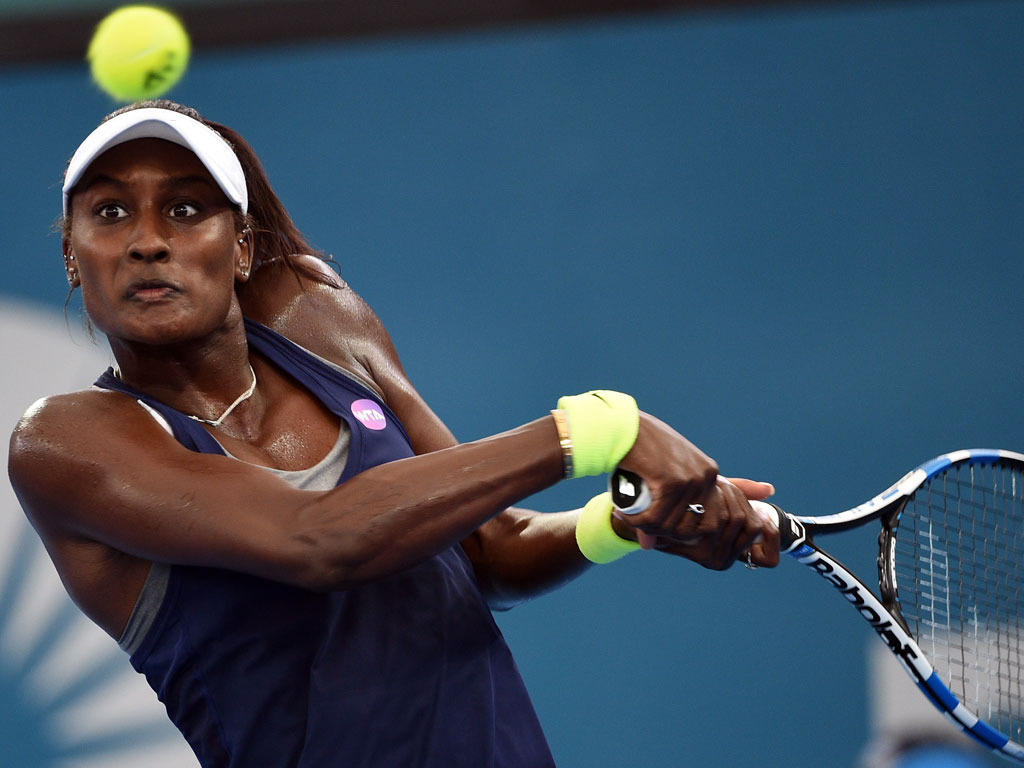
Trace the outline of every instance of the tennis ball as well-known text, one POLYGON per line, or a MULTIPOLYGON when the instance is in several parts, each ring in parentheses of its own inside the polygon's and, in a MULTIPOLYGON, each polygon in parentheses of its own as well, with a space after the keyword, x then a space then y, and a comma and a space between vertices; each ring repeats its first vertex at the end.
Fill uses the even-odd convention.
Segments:
POLYGON ((112 12, 98 24, 88 48, 87 56, 94 81, 110 95, 119 101, 132 101, 155 98, 167 91, 181 78, 187 66, 190 53, 190 42, 187 32, 178 18, 168 11, 154 6, 132 5, 122 7, 112 12))

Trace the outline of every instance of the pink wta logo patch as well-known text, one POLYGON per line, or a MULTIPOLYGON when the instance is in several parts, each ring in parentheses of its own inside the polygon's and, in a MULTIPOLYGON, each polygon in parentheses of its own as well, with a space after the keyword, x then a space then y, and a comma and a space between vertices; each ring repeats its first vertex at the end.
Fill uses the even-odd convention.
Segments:
POLYGON ((376 431, 385 429, 387 425, 385 417, 379 405, 372 400, 368 399, 361 399, 352 403, 351 410, 354 416, 367 428, 376 431))

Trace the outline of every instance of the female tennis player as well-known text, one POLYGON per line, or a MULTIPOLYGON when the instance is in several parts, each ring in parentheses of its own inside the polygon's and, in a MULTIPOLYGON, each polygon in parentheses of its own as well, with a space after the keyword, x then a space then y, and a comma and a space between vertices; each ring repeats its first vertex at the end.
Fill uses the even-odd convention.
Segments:
POLYGON ((768 484, 720 479, 715 462, 624 394, 602 391, 562 398, 553 412, 501 434, 461 445, 414 391, 378 318, 307 244, 274 194, 252 150, 237 133, 171 102, 150 102, 116 111, 82 142, 65 172, 62 249, 68 283, 80 289, 89 320, 107 336, 116 363, 89 390, 43 399, 29 409, 12 436, 9 473, 19 498, 77 605, 123 646, 136 670, 145 675, 204 766, 546 766, 553 761, 513 660, 490 614, 573 578, 594 562, 607 562, 640 546, 677 553, 710 568, 725 569, 739 558, 770 567, 778 561, 778 532, 746 503, 771 492, 768 484), (576 511, 541 515, 509 506, 567 477, 608 472, 620 465, 646 478, 655 502, 628 522, 614 516, 606 493, 576 511))

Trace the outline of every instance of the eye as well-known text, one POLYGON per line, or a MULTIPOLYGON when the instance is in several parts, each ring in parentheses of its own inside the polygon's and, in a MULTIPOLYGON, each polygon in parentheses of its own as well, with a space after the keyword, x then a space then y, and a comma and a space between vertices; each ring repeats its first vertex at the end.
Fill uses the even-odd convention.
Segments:
POLYGON ((104 203, 96 208, 96 215, 102 218, 114 219, 126 217, 128 214, 126 210, 122 205, 113 203, 104 203))
POLYGON ((198 207, 194 204, 186 202, 176 202, 169 207, 168 212, 171 217, 175 218, 179 218, 195 216, 199 211, 198 207))

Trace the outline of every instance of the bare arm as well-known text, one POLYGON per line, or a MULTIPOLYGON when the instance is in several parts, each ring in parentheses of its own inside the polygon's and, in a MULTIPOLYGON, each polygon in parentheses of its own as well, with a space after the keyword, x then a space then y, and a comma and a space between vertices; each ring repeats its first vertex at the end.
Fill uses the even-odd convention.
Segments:
POLYGON ((561 464, 552 420, 544 418, 497 436, 368 470, 329 493, 299 492, 266 471, 224 457, 198 454, 182 448, 130 399, 114 393, 88 393, 55 398, 38 406, 23 419, 12 437, 9 470, 16 493, 33 522, 52 536, 90 539, 139 558, 189 565, 223 567, 313 589, 343 588, 402 570, 458 542, 517 499, 558 481, 561 464))
MULTIPOLYGON (((370 379, 402 421, 418 454, 426 454, 456 446, 456 439, 410 383, 387 332, 375 314, 350 288, 331 288, 308 282, 296 293, 300 281, 277 279, 262 289, 259 301, 250 301, 245 310, 294 340, 370 379)), ((661 497, 661 504, 644 517, 642 529, 614 521, 620 534, 715 568, 728 567, 735 559, 735 553, 761 535, 760 521, 752 517, 743 497, 732 488, 716 489, 717 466, 694 446, 656 419, 642 415, 638 451, 626 458, 646 475, 651 465, 658 465, 658 472, 650 476, 661 497), (713 511, 702 520, 699 532, 687 528, 677 509, 697 500, 706 500, 713 511), (680 546, 679 537, 698 542, 680 546)), ((590 565, 576 546, 575 527, 579 511, 542 514, 511 507, 488 519, 461 542, 472 563, 480 584, 493 607, 502 608, 560 586, 586 570, 590 565)), ((754 553, 761 564, 771 565, 775 556, 759 547, 754 553)), ((327 269, 314 261, 308 265, 327 269)))
MULTIPOLYGON (((302 259, 306 267, 320 271, 337 286, 330 287, 290 274, 282 264, 258 274, 261 280, 248 287, 242 298, 245 314, 271 327, 318 354, 339 363, 374 386, 403 423, 416 454, 423 455, 457 446, 457 440, 411 384, 387 331, 372 309, 319 260, 308 257, 302 259)), ((503 608, 530 597, 558 587, 586 570, 590 564, 580 553, 575 541, 576 511, 544 514, 510 507, 480 525, 463 539, 462 545, 472 563, 479 582, 492 607, 503 608)))

